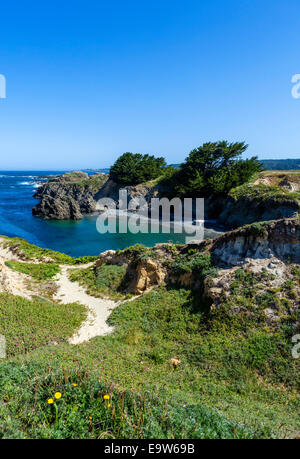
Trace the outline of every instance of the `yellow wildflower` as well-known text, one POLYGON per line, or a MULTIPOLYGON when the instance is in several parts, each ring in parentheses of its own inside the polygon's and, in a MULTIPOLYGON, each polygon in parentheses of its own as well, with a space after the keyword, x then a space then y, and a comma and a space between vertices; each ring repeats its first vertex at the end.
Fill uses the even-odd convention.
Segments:
POLYGON ((110 395, 106 394, 105 396, 104 394, 104 400, 109 400, 110 399, 110 395))
POLYGON ((53 404, 54 402, 55 401, 51 398, 48 399, 48 404, 53 404))
POLYGON ((111 404, 109 402, 107 406, 109 409, 111 406, 111 404))
POLYGON ((56 392, 54 395, 56 399, 60 399, 62 395, 60 392, 56 392))
POLYGON ((78 385, 75 383, 72 384, 74 388, 75 387, 78 385))

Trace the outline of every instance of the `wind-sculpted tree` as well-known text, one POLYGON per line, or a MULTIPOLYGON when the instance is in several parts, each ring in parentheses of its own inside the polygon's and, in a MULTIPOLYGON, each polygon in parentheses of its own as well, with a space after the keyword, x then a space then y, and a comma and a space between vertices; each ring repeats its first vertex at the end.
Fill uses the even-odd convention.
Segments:
POLYGON ((242 160, 241 155, 247 150, 248 145, 243 142, 237 143, 229 143, 226 141, 209 142, 191 151, 189 155, 184 162, 170 179, 173 184, 173 192, 179 196, 187 196, 191 197, 198 196, 207 196, 213 194, 224 194, 229 193, 230 189, 238 186, 248 181, 256 173, 262 170, 262 165, 255 156, 250 159, 242 160))
POLYGON ((110 171, 110 178, 116 182, 123 185, 134 185, 155 179, 160 176, 163 175, 166 168, 166 163, 163 157, 157 158, 149 155, 135 154, 127 152, 120 156, 111 168, 110 171))

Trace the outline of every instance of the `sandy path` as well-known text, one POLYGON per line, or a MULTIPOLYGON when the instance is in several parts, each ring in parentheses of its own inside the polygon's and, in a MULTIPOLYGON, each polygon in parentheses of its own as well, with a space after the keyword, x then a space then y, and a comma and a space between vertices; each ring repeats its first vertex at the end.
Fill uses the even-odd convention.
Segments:
POLYGON ((78 302, 84 305, 88 306, 89 310, 87 319, 81 326, 78 332, 68 341, 72 344, 78 344, 87 341, 96 336, 103 336, 112 332, 113 328, 109 326, 106 322, 111 312, 120 303, 107 299, 96 298, 87 294, 82 286, 80 286, 78 282, 71 282, 68 277, 67 271, 72 268, 69 266, 61 266, 61 273, 58 277, 56 282, 58 286, 58 290, 56 294, 55 299, 60 301, 65 304, 67 303, 78 302))
POLYGON ((27 299, 30 299, 33 292, 29 291, 26 285, 26 279, 29 279, 29 277, 25 275, 12 270, 5 265, 5 261, 18 260, 16 256, 14 256, 10 250, 3 247, 1 243, 4 242, 4 239, 0 238, 0 291, 3 291, 11 293, 14 295, 18 295, 23 297, 27 299))
POLYGON ((29 277, 25 275, 12 270, 12 269, 8 268, 5 264, 6 259, 0 255, 0 291, 10 292, 11 294, 21 296, 27 299, 30 299, 33 292, 29 291, 26 285, 26 279, 29 279, 29 277))
MULTIPOLYGON (((76 282, 71 282, 68 277, 67 271, 74 268, 68 265, 60 265, 61 269, 61 274, 57 275, 54 280, 58 287, 54 300, 59 301, 64 304, 78 302, 87 306, 89 310, 87 319, 81 326, 77 333, 68 341, 72 344, 78 344, 87 341, 96 336, 102 336, 112 332, 113 328, 109 326, 106 322, 113 309, 121 303, 106 299, 96 298, 87 294, 83 288, 76 282)), ((12 270, 5 265, 5 261, 13 260, 22 261, 8 249, 4 248, 1 243, 6 241, 0 237, 0 291, 5 291, 30 299, 34 292, 28 290, 26 286, 26 279, 30 279, 30 277, 12 270)), ((88 263, 88 264, 76 266, 76 268, 87 268, 94 263, 88 263)))

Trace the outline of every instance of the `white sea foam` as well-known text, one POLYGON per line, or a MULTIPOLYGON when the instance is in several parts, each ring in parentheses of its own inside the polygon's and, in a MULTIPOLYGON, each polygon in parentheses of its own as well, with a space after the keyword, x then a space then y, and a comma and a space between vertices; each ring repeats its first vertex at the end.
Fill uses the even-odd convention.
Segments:
POLYGON ((4 175, 0 175, 0 178, 28 178, 32 179, 39 178, 39 176, 25 175, 16 175, 18 176, 5 174, 4 175))

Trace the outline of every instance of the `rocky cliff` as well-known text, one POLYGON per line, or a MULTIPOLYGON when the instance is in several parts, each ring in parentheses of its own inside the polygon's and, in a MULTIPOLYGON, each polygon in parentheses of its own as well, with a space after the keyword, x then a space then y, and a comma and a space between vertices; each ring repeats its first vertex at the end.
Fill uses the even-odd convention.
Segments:
POLYGON ((235 189, 232 189, 227 197, 219 199, 212 198, 206 201, 206 209, 211 218, 218 219, 219 222, 225 224, 229 227, 234 228, 255 222, 274 220, 284 218, 292 218, 300 215, 300 172, 281 173, 275 172, 262 172, 259 177, 251 183, 243 185, 235 189))
POLYGON ((284 219, 262 223, 255 223, 227 233, 213 241, 210 250, 215 264, 226 266, 231 266, 243 264, 248 258, 257 259, 270 258, 275 257, 285 262, 295 263, 300 264, 300 218, 293 219, 284 219))
MULTIPOLYGON (((232 190, 227 197, 210 197, 205 200, 205 218, 215 220, 219 223, 225 225, 229 228, 236 228, 246 224, 257 222, 296 217, 300 215, 300 173, 296 172, 283 173, 275 172, 260 173, 256 180, 232 190)), ((128 202, 131 200, 136 201, 142 197, 149 205, 151 198, 168 196, 170 191, 165 183, 158 180, 133 186, 121 186, 111 180, 108 175, 99 173, 90 176, 82 172, 73 172, 54 177, 40 187, 35 195, 36 199, 40 199, 40 203, 33 208, 33 214, 48 219, 81 219, 83 215, 95 212, 97 208, 97 201, 101 198, 112 198, 117 204, 119 199, 119 192, 121 188, 127 188, 128 202)))
POLYGON ((65 174, 52 178, 38 189, 34 196, 41 201, 33 209, 33 214, 47 219, 72 219, 77 220, 82 218, 83 214, 89 214, 97 211, 97 201, 102 198, 112 198, 118 207, 120 189, 126 189, 128 198, 127 205, 131 200, 136 203, 139 198, 143 198, 149 204, 152 198, 157 197, 164 196, 166 191, 162 185, 153 181, 133 186, 121 186, 110 179, 107 174, 98 173, 88 176, 88 174, 79 171, 65 174))
POLYGON ((186 245, 158 244, 151 249, 137 245, 121 251, 107 251, 100 255, 96 266, 114 264, 127 266, 126 281, 127 291, 136 294, 141 294, 153 287, 165 283, 191 288, 207 299, 211 308, 225 306, 235 313, 256 314, 272 326, 284 320, 290 321, 296 329, 300 328, 299 315, 300 281, 300 219, 296 218, 251 225, 229 232, 215 239, 186 245))
POLYGON ((71 219, 78 220, 82 218, 83 214, 88 214, 96 211, 97 195, 109 177, 105 174, 97 173, 89 176, 86 172, 71 172, 51 179, 39 188, 34 196, 35 198, 40 199, 40 203, 35 206, 32 211, 33 215, 42 217, 48 219, 58 219, 56 220, 71 219))

